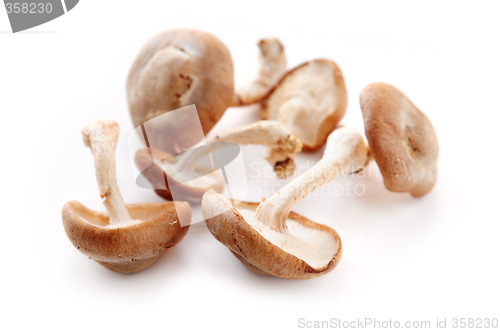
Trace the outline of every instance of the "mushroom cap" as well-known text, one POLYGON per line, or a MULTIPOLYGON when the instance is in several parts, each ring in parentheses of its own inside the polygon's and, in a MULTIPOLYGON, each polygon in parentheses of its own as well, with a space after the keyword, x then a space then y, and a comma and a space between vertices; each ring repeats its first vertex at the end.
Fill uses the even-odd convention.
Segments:
MULTIPOLYGON (((225 45, 215 36, 204 31, 184 29, 166 31, 157 35, 147 42, 139 53, 130 70, 127 83, 127 95, 130 112, 135 128, 157 116, 182 107, 195 104, 204 134, 206 135, 217 122, 225 111, 234 101, 233 65, 229 51, 225 45)), ((172 146, 176 143, 181 142, 182 146, 175 147, 180 149, 192 146, 199 140, 199 136, 186 129, 191 123, 182 123, 168 124, 160 123, 155 130, 148 130, 148 134, 151 145, 165 151, 172 151, 172 146)))
POLYGON ((436 133, 430 121, 423 112, 414 105, 407 96, 393 86, 385 83, 373 83, 363 89, 360 96, 360 102, 364 120, 365 132, 371 151, 384 179, 384 184, 388 190, 395 192, 408 192, 417 198, 426 194, 433 188, 437 178, 437 161, 439 153, 439 146, 436 133))
POLYGON ((100 212, 89 209, 77 201, 70 201, 63 206, 62 213, 63 224, 66 233, 75 248, 112 271, 123 273, 131 273, 139 271, 151 265, 161 254, 179 243, 188 231, 189 226, 181 227, 179 220, 183 218, 191 219, 191 210, 188 202, 174 202, 130 204, 126 205, 128 211, 132 219, 144 220, 142 222, 116 227, 109 227, 109 218, 107 212, 100 212))
POLYGON ((165 173, 163 169, 156 163, 152 163, 150 153, 151 152, 155 160, 164 160, 164 162, 174 161, 175 157, 162 151, 152 148, 147 148, 136 151, 135 160, 136 165, 141 172, 152 185, 157 195, 167 200, 185 200, 194 203, 200 203, 202 199, 203 194, 210 189, 214 189, 218 192, 222 193, 225 186, 223 177, 218 172, 202 172, 205 179, 208 177, 213 180, 203 184, 198 181, 190 181, 179 183, 171 176, 165 173), (170 185, 175 185, 175 193, 173 198, 170 185))
POLYGON ((276 85, 261 102, 261 118, 280 121, 286 125, 304 144, 303 150, 315 150, 324 145, 328 136, 334 129, 345 113, 347 105, 347 93, 342 72, 335 62, 325 59, 317 59, 298 66, 284 75, 276 85))
MULTIPOLYGON (((215 238, 229 249, 240 261, 254 272, 264 275, 272 275, 280 278, 291 279, 311 279, 327 273, 334 269, 340 260, 342 253, 342 242, 336 231, 327 226, 315 223, 304 217, 293 212, 288 215, 288 226, 292 233, 294 228, 303 235, 302 240, 313 234, 319 233, 334 240, 335 251, 328 263, 318 269, 314 267, 267 239, 245 220, 241 213, 232 205, 230 200, 213 191, 209 191, 203 196, 202 210, 208 228, 215 238)), ((259 203, 242 202, 238 204, 238 209, 243 209, 255 211, 259 203)))

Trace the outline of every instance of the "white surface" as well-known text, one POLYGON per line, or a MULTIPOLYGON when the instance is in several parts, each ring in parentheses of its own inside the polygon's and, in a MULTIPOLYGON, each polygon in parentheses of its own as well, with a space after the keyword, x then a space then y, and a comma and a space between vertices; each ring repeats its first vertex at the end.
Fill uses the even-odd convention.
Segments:
MULTIPOLYGON (((3 220, 0 241, 2 252, 2 304, 0 330, 59 331, 87 330, 152 331, 217 330, 225 331, 298 330, 298 319, 315 320, 371 318, 382 320, 431 320, 448 318, 448 328, 452 318, 500 318, 498 178, 498 141, 500 56, 498 2, 380 2, 304 2, 286 5, 267 1, 236 1, 81 1, 69 14, 23 34, 0 33, 0 110, 2 117, 2 204, 3 220), (245 267, 199 223, 192 226, 184 240, 145 271, 131 275, 116 274, 91 261, 72 247, 63 230, 60 213, 64 201, 77 200, 91 208, 102 209, 95 181, 91 151, 82 144, 80 129, 95 117, 110 117, 120 124, 121 134, 116 153, 118 183, 125 202, 162 201, 152 191, 136 188, 128 156, 127 135, 132 129, 125 98, 125 82, 128 70, 141 45, 156 32, 175 27, 193 27, 213 32, 227 44, 233 56, 237 83, 252 77, 257 65, 255 44, 259 37, 276 36, 283 40, 291 67, 312 58, 325 57, 336 60, 345 75, 349 98, 348 111, 342 122, 364 130, 358 100, 360 90, 367 84, 379 80, 396 85, 428 115, 437 131, 441 147, 438 182, 431 194, 419 199, 385 190, 375 164, 369 165, 370 177, 338 179, 334 184, 364 184, 365 195, 314 193, 299 203, 294 210, 315 221, 337 229, 344 243, 344 254, 338 267, 328 275, 309 281, 293 281, 255 275, 245 267)), ((228 110, 216 128, 221 129, 258 119, 258 109, 253 107, 228 110)), ((262 181, 256 185, 269 195, 284 181, 273 180, 265 186, 262 181)), ((299 166, 318 160, 322 152, 300 155, 299 166)), ((0 30, 10 30, 4 9, 0 9, 0 30)), ((264 152, 256 148, 245 148, 246 157, 264 152)))

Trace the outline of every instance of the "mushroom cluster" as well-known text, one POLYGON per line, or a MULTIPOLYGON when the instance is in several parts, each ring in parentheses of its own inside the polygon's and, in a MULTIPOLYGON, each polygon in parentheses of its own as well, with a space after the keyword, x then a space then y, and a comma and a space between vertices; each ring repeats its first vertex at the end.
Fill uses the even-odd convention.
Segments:
POLYGON ((208 228, 217 240, 223 244, 246 266, 254 272, 289 279, 310 279, 329 272, 338 264, 342 251, 341 241, 337 233, 329 227, 315 223, 291 211, 294 205, 309 193, 340 175, 359 172, 373 157, 379 166, 386 186, 389 190, 397 192, 408 192, 417 197, 423 196, 431 190, 436 181, 437 169, 438 145, 436 134, 429 120, 406 96, 393 86, 382 83, 376 83, 368 86, 362 91, 360 99, 369 146, 365 144, 362 137, 355 130, 348 127, 341 127, 328 135, 326 148, 322 159, 309 170, 289 183, 272 196, 259 204, 246 202, 236 205, 230 200, 212 190, 204 194, 202 206, 204 217, 208 228))
POLYGON ((162 253, 178 244, 187 233, 191 217, 191 204, 200 204, 207 228, 215 238, 229 249, 232 254, 253 272, 288 279, 311 279, 328 273, 338 265, 343 251, 341 238, 333 228, 315 222, 291 211, 297 202, 315 190, 342 175, 360 172, 373 158, 377 164, 387 189, 394 192, 406 192, 416 197, 424 196, 431 191, 436 182, 439 147, 436 133, 428 117, 413 104, 409 98, 394 86, 384 83, 374 83, 365 87, 360 94, 360 103, 368 145, 361 135, 349 126, 338 126, 347 109, 347 94, 343 74, 336 63, 327 59, 311 60, 288 71, 283 44, 276 37, 259 40, 259 69, 254 79, 234 89, 233 64, 228 48, 216 37, 200 30, 180 29, 164 32, 154 37, 142 48, 130 70, 127 82, 127 97, 133 124, 144 131, 147 122, 148 134, 143 137, 146 147, 135 152, 135 165, 159 196, 172 202, 158 203, 124 204, 116 183, 114 153, 118 137, 118 125, 112 120, 95 120, 83 129, 84 144, 92 149, 99 192, 107 212, 92 211, 75 200, 63 205, 62 216, 65 231, 73 245, 85 255, 113 271, 124 273, 137 272, 152 264, 162 253), (267 148, 266 158, 278 178, 285 179, 293 176, 295 168, 294 158, 298 152, 316 150, 326 144, 321 160, 260 203, 233 200, 222 195, 227 182, 226 176, 218 173, 213 153, 218 153, 228 160, 239 154, 239 145, 259 144, 267 148), (206 137, 228 107, 259 104, 261 120, 206 137), (181 112, 181 116, 169 117, 183 107, 195 104, 194 118, 181 112), (198 120, 203 136, 196 135, 198 120))

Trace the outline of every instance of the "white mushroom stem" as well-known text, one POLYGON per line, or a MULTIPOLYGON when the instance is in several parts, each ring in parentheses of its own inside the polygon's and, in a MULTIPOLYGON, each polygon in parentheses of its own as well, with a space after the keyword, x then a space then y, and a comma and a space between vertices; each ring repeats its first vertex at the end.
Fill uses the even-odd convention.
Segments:
POLYGON ((268 147, 267 160, 274 168, 280 178, 285 178, 293 174, 294 168, 294 162, 293 164, 294 154, 302 151, 302 142, 284 125, 276 121, 264 120, 249 125, 245 125, 230 129, 217 135, 214 141, 220 141, 229 142, 240 145, 253 144, 262 145, 268 147))
MULTIPOLYGON (((198 177, 192 176, 197 174, 200 163, 206 157, 209 152, 224 148, 224 145, 210 144, 212 142, 222 142, 233 143, 239 145, 253 144, 262 145, 268 147, 270 152, 267 159, 271 163, 279 177, 286 177, 293 174, 294 168, 293 160, 294 154, 301 151, 302 143, 296 136, 292 135, 288 129, 281 123, 274 121, 259 121, 259 122, 230 129, 221 133, 214 138, 209 140, 210 149, 198 148, 204 145, 199 144, 191 149, 185 152, 178 157, 172 157, 166 158, 162 166, 163 171, 170 177, 181 183, 198 177)), ((202 172, 206 173, 206 167, 202 172)))
POLYGON ((268 120, 263 120, 251 124, 229 129, 219 134, 215 137, 214 141, 220 141, 229 142, 240 145, 253 144, 262 145, 267 147, 292 153, 300 152, 302 147, 302 142, 296 137, 282 124, 276 121, 268 120))
POLYGON ((360 171, 369 162, 369 150, 360 134, 353 129, 348 127, 343 127, 336 130, 330 134, 327 140, 327 145, 322 159, 315 165, 305 173, 301 175, 288 184, 272 196, 261 203, 256 210, 256 218, 273 230, 283 233, 286 232, 286 220, 288 215, 294 206, 298 201, 317 188, 331 181, 341 175, 347 174, 360 171))
POLYGON ((287 63, 283 47, 280 41, 277 38, 261 39, 258 44, 260 50, 259 59, 260 67, 257 77, 250 82, 240 87, 236 91, 236 105, 241 106, 248 105, 259 102, 276 84, 282 76, 286 73, 287 63))
POLYGON ((90 147, 94 156, 95 172, 99 190, 101 196, 104 200, 103 203, 108 212, 110 225, 124 224, 132 221, 119 192, 115 176, 115 160, 114 153, 118 137, 119 129, 118 124, 112 120, 102 119, 93 121, 82 130, 83 138, 85 145, 90 147))
MULTIPOLYGON (((252 144, 265 146, 269 148, 269 155, 276 157, 276 162, 283 161, 287 158, 293 159, 294 154, 300 152, 302 148, 302 142, 295 136, 282 124, 276 121, 268 120, 263 120, 252 124, 241 126, 229 129, 217 135, 215 138, 208 140, 208 143, 213 142, 224 142, 233 143, 239 145, 245 145, 252 144)), ((196 149, 202 145, 198 144, 196 146, 182 154, 177 160, 176 167, 179 170, 194 170, 199 160, 204 157, 208 150, 202 149, 196 149)), ((272 163, 274 167, 276 163, 272 163)))

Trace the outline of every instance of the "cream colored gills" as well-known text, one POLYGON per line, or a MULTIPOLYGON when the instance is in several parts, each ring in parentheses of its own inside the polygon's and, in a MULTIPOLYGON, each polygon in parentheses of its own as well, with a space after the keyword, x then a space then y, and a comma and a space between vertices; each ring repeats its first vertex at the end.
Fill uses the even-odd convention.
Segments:
POLYGON ((162 170, 172 178, 174 182, 182 185, 187 187, 198 188, 208 190, 214 188, 221 180, 221 176, 217 173, 213 172, 209 172, 203 167, 194 167, 190 169, 186 170, 180 170, 177 164, 164 163, 160 165, 162 166, 162 170))
POLYGON ((313 131, 317 130, 316 125, 308 126, 303 125, 306 123, 316 124, 321 122, 323 117, 331 113, 333 109, 337 109, 338 99, 332 91, 335 91, 335 84, 331 69, 327 65, 320 62, 311 62, 287 76, 270 98, 268 104, 269 114, 269 118, 277 120, 286 125, 296 135, 308 145, 314 145, 316 138, 313 131))
POLYGON ((134 225, 143 222, 143 220, 137 219, 133 220, 131 220, 124 223, 118 224, 109 224, 105 226, 104 227, 112 229, 121 228, 122 228, 134 225))
POLYGON ((271 229, 255 217, 257 211, 248 209, 238 209, 236 206, 237 211, 242 215, 245 221, 249 224, 265 238, 278 247, 288 253, 302 260, 315 269, 321 269, 328 265, 334 256, 339 250, 337 241, 331 233, 307 227, 300 223, 292 219, 287 218, 286 222, 287 228, 286 233, 280 233, 271 229))

